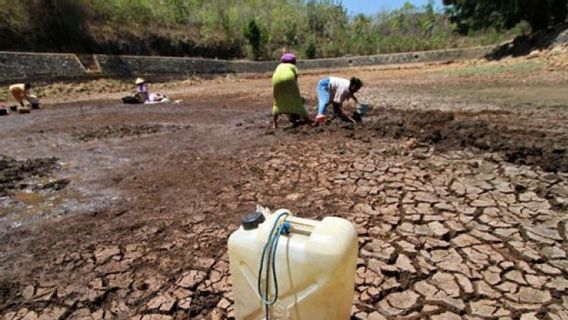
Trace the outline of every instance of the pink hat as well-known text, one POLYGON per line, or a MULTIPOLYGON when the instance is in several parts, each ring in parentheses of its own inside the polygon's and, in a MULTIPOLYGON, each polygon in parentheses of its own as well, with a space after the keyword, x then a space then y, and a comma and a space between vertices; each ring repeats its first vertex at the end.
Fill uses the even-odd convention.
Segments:
POLYGON ((285 53, 281 58, 281 62, 284 63, 288 63, 295 64, 296 62, 296 56, 294 54, 290 53, 285 53))

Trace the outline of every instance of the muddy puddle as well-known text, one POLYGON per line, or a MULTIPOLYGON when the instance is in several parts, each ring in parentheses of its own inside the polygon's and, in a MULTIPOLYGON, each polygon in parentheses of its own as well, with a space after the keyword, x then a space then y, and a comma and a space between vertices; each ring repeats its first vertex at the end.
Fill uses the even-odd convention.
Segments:
POLYGON ((0 156, 0 228, 4 227, 11 228, 20 226, 24 221, 31 220, 36 220, 48 216, 52 216, 63 204, 72 202, 72 199, 78 199, 78 195, 64 194, 60 192, 68 186, 71 180, 55 178, 52 173, 59 168, 58 158, 46 158, 18 160, 5 156, 0 156))
POLYGON ((57 158, 28 159, 21 161, 0 154, 0 196, 7 196, 11 191, 28 187, 28 184, 23 181, 27 178, 37 176, 48 176, 57 166, 57 158))
POLYGON ((9 196, 0 197, 0 233, 4 232, 11 229, 16 229, 32 222, 37 221, 65 216, 78 210, 84 210, 84 212, 90 212, 97 204, 98 199, 92 197, 88 197, 76 190, 71 189, 59 190, 40 190, 24 189, 15 192, 9 196))

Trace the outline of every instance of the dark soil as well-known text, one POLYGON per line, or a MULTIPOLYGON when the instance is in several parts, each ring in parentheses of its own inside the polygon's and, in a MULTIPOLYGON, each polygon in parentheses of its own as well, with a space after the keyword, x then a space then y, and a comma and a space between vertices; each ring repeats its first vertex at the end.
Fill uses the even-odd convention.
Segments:
POLYGON ((3 155, 0 155, 0 196, 7 196, 11 191, 27 187, 27 185, 22 185, 21 182, 28 177, 37 176, 45 176, 51 173, 54 168, 56 168, 58 159, 56 158, 51 158, 29 159, 23 161, 19 161, 3 155))
POLYGON ((147 125, 129 125, 107 126, 99 128, 86 130, 73 134, 73 136, 76 140, 84 142, 93 140, 97 140, 115 138, 121 138, 129 136, 137 136, 157 133, 164 130, 168 130, 170 131, 179 129, 180 128, 175 126, 153 125, 147 125))
POLYGON ((201 316, 205 318, 210 314, 211 310, 215 308, 215 307, 222 297, 221 295, 212 294, 208 292, 200 292, 196 294, 197 298, 192 302, 194 306, 190 313, 193 317, 197 316, 201 316))
POLYGON ((70 183, 70 179, 59 179, 54 181, 46 183, 46 184, 34 186, 32 189, 35 191, 44 190, 51 190, 58 191, 63 189, 70 183))
POLYGON ((510 128, 506 122, 493 122, 483 119, 476 118, 476 114, 457 113, 438 111, 405 111, 389 109, 378 109, 372 114, 377 118, 371 126, 381 137, 400 138, 415 138, 420 142, 435 145, 439 151, 456 150, 472 147, 484 151, 502 153, 507 161, 515 164, 540 166, 544 170, 550 172, 568 172, 568 156, 566 152, 568 145, 566 136, 533 129, 520 130, 516 128, 510 128))

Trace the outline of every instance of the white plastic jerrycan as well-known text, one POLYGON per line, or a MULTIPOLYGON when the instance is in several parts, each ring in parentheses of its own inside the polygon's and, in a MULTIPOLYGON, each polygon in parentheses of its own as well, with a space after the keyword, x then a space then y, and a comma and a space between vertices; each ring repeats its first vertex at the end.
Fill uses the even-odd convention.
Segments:
POLYGON ((236 320, 277 319, 310 320, 345 320, 350 318, 353 298, 358 248, 357 235, 353 225, 345 219, 330 217, 317 221, 295 217, 287 210, 278 210, 272 214, 268 209, 258 207, 257 212, 245 218, 241 227, 229 237, 229 254, 236 314, 236 320), (262 266, 262 271, 259 278, 259 271, 262 266))

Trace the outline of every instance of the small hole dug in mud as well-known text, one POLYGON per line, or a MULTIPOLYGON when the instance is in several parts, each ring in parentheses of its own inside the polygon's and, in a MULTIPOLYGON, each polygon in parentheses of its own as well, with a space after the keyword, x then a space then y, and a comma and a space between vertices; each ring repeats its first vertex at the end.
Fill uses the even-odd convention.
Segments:
POLYGON ((0 196, 6 196, 14 190, 22 189, 28 187, 28 184, 24 184, 23 181, 27 178, 35 176, 48 176, 57 166, 58 158, 51 158, 29 159, 23 161, 19 161, 3 155, 0 155, 0 196))
POLYGON ((500 123, 494 120, 490 121, 479 118, 477 114, 459 113, 436 111, 408 111, 380 108, 373 111, 373 122, 370 127, 378 136, 398 139, 403 138, 416 138, 419 142, 435 145, 438 151, 458 150, 470 147, 489 152, 498 152, 503 154, 505 160, 514 164, 539 166, 544 170, 550 172, 568 172, 568 156, 566 152, 568 145, 568 138, 564 135, 554 134, 529 128, 525 129, 512 128, 506 123, 500 123))
POLYGON ((115 138, 122 138, 130 136, 137 136, 153 134, 163 131, 176 131, 182 128, 180 126, 170 125, 121 125, 117 126, 106 126, 94 129, 84 130, 73 134, 73 138, 78 141, 85 142, 95 140, 101 140, 115 138))

